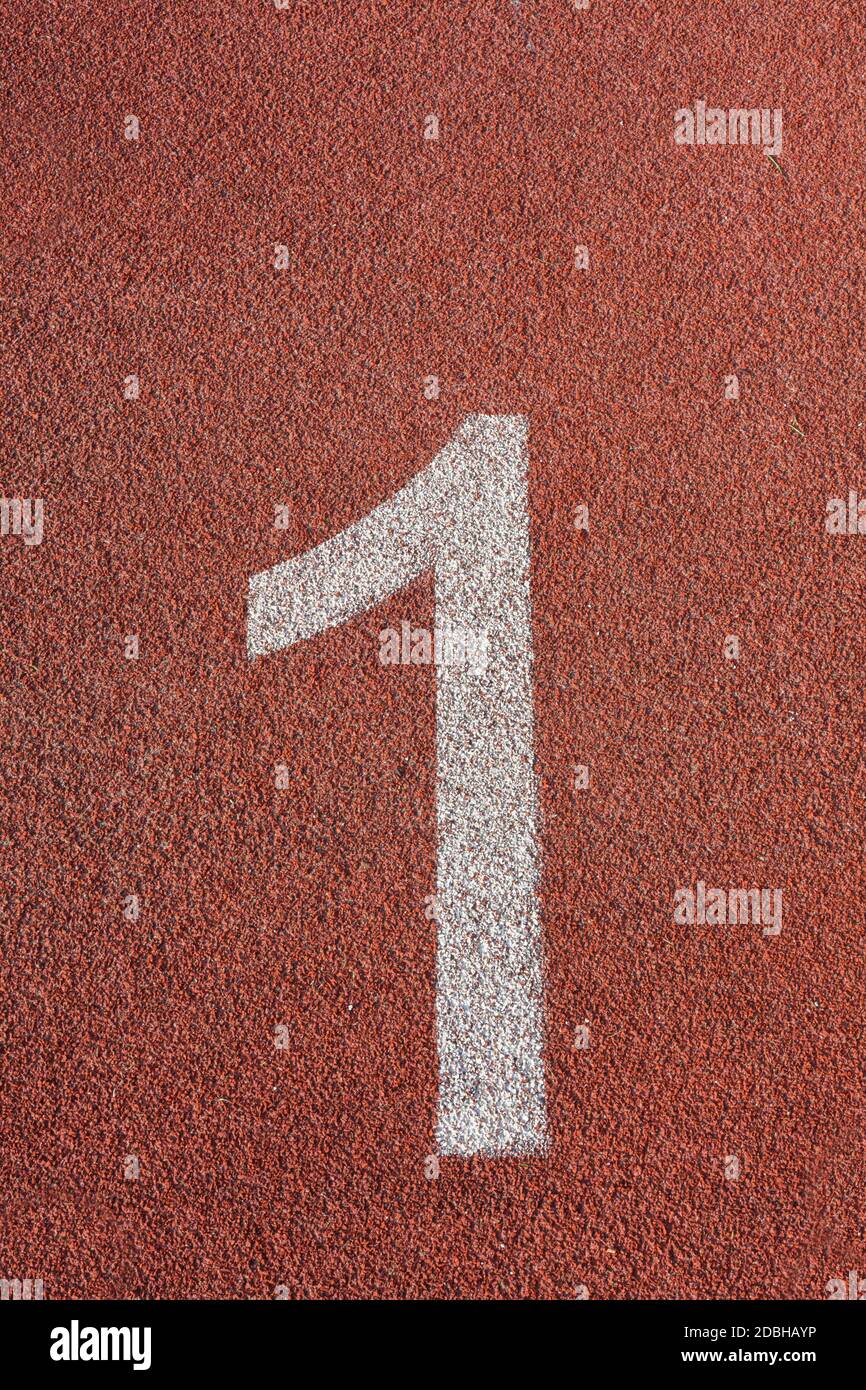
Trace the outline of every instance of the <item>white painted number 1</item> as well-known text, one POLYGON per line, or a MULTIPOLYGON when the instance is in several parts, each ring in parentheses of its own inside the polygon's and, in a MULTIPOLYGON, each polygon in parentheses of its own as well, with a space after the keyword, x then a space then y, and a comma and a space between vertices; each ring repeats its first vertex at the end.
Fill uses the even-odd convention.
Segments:
POLYGON ((439 1065, 438 1148, 442 1155, 519 1155, 540 1150, 545 1144, 542 967, 537 897, 538 850, 536 837, 526 420, 522 416, 469 416, 431 464, 398 493, 355 524, 309 552, 253 576, 249 588, 248 649, 250 657, 277 651, 351 619, 432 569, 435 579, 436 626, 487 635, 487 664, 438 664, 436 670, 437 824, 438 829, 436 1014, 439 1065))

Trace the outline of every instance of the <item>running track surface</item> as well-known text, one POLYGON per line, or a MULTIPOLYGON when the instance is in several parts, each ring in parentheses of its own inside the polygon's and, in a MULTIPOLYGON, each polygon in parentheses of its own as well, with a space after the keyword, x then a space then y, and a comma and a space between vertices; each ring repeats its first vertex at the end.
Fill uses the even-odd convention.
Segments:
POLYGON ((864 1241, 863 538, 825 534, 826 499, 866 486, 863 339, 863 18, 846 5, 522 3, 110 5, 98 2, 16 8, 4 31, 3 495, 45 499, 43 545, 2 538, 3 960, 0 1274, 44 1278, 46 1297, 378 1297, 636 1297, 824 1298, 827 1280, 866 1268, 864 1241), (434 933, 423 906, 435 883, 434 675, 430 667, 380 668, 378 630, 433 619, 428 578, 339 630, 255 663, 245 654, 248 576, 337 534, 417 474, 473 411, 528 416, 549 1151, 532 1159, 441 1158, 439 1178, 424 1176, 435 1127, 434 933), (784 110, 781 171, 756 147, 677 148, 672 113, 696 102, 784 110), (784 889, 784 930, 673 924, 673 890, 696 882, 784 889), (591 766, 591 789, 573 794, 573 764, 591 766), (740 636, 740 661, 722 659, 725 635, 740 636), (290 247, 290 270, 274 270, 274 243, 290 247), (274 790, 275 763, 289 765, 290 790, 274 790), (439 114, 440 140, 422 139, 427 114, 439 114), (588 534, 572 525, 579 503, 591 509, 588 534), (138 142, 122 137, 128 113, 142 122, 138 142), (289 505, 289 530, 274 529, 275 504, 289 505), (740 401, 723 397, 728 373, 739 375, 740 401), (124 659, 127 633, 139 634, 139 660, 124 659), (575 245, 590 248, 590 270, 575 269, 575 245), (424 399, 425 376, 439 376, 440 399, 424 399))

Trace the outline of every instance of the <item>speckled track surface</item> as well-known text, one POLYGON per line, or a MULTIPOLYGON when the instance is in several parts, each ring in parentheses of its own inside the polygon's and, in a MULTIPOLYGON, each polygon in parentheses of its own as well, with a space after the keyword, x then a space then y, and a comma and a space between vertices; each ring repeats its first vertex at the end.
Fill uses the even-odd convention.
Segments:
POLYGON ((577 12, 562 0, 462 3, 94 4, 13 6, 3 24, 3 496, 45 499, 43 544, 2 537, 2 1068, 0 1274, 44 1278, 46 1297, 358 1297, 824 1298, 827 1280, 866 1267, 864 1247, 863 537, 826 534, 826 499, 866 487, 863 334, 864 18, 847 5, 601 4, 577 12), (400 489, 476 411, 528 417, 535 705, 545 979, 548 1152, 528 1159, 442 1158, 436 1178, 435 933, 424 912, 436 875, 434 677, 431 667, 381 668, 378 630, 433 619, 433 582, 425 578, 341 629, 259 662, 245 652, 248 577, 332 537, 400 489), (758 147, 677 147, 673 113, 699 100, 785 112, 778 169, 758 147), (698 882, 783 888, 784 929, 674 924, 674 889, 698 882), (573 792, 574 764, 590 767, 590 787, 573 792), (289 247, 289 270, 274 270, 274 244, 289 247), (423 140, 427 114, 439 115, 439 140, 423 140))

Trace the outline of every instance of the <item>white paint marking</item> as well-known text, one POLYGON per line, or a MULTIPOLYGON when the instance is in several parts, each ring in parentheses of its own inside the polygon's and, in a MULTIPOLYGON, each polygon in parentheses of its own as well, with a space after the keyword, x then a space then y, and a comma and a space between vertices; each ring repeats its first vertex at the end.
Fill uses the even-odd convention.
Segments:
POLYGON ((437 1031, 440 1077, 437 1135, 440 1154, 525 1154, 543 1149, 546 1135, 543 1051, 542 951, 536 891, 538 867, 531 669, 530 548, 527 484, 526 418, 472 415, 426 469, 398 493, 354 525, 310 551, 250 578, 247 648, 251 657, 276 651, 353 618, 433 568, 435 576, 436 624, 489 634, 486 669, 437 664, 437 1031))

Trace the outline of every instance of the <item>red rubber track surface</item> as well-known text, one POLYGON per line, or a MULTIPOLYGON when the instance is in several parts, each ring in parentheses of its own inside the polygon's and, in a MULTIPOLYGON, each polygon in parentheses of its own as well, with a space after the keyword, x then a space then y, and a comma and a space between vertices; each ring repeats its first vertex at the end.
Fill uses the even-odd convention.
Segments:
POLYGON ((561 1297, 824 1298, 827 1279, 864 1270, 864 538, 826 535, 826 499, 866 487, 863 340, 864 17, 849 4, 600 3, 578 12, 562 0, 347 4, 95 3, 13 6, 3 24, 3 496, 45 498, 44 543, 1 540, 3 962, 0 1274, 44 1278, 46 1297, 270 1298, 279 1284, 296 1297, 561 1297), (540 790, 550 1152, 534 1159, 442 1159, 439 1179, 424 1177, 435 1142, 434 934, 423 905, 435 885, 434 672, 378 666, 378 629, 434 617, 429 580, 339 630, 255 663, 245 653, 248 576, 336 534, 413 477, 473 411, 529 416, 537 768, 540 790), (781 173, 758 147, 676 147, 672 113, 697 101, 784 110, 781 173), (783 887, 784 930, 673 924, 674 888, 705 882, 783 887), (574 796, 573 764, 591 766, 591 790, 574 796), (291 270, 274 270, 274 243, 290 246, 291 270), (740 636, 740 661, 722 659, 726 634, 740 636), (439 114, 440 140, 422 140, 426 114, 439 114), (274 790, 276 762, 291 768, 290 790, 274 790), (592 1024, 589 1051, 572 1046, 581 1021, 592 1024), (138 142, 122 138, 127 113, 142 121, 138 142), (124 659, 126 633, 139 634, 140 660, 124 659), (590 506, 590 532, 573 529, 578 504, 590 506), (121 911, 127 893, 142 899, 137 923, 121 911), (740 401, 723 398, 728 373, 740 376, 740 401), (289 531, 273 529, 279 502, 290 505, 289 531), (424 399, 424 376, 440 377, 439 401, 424 399), (740 1157, 740 1180, 724 1179, 725 1155, 740 1157), (575 245, 590 248, 590 270, 575 270, 575 245), (275 1023, 288 1024, 289 1048, 274 1048, 275 1023))

